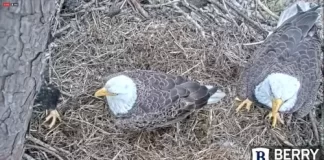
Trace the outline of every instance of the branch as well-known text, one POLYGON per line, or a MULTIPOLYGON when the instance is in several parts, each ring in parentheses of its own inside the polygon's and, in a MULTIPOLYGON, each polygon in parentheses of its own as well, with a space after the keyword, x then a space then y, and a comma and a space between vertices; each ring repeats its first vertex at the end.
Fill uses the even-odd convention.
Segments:
POLYGON ((71 153, 63 149, 59 148, 57 149, 51 146, 36 138, 31 135, 29 135, 25 138, 27 138, 27 140, 29 140, 35 143, 36 144, 37 144, 49 149, 54 152, 60 152, 58 151, 62 152, 67 155, 71 155, 71 153))
MULTIPOLYGON (((260 32, 262 32, 260 33, 266 35, 269 33, 261 27, 255 22, 248 17, 244 14, 238 9, 235 7, 233 7, 231 3, 227 1, 225 1, 226 4, 240 16, 244 18, 244 19, 250 23, 250 25, 256 29, 260 32)), ((217 1, 216 3, 215 0, 207 0, 211 3, 215 5, 217 5, 217 1)))
POLYGON ((141 14, 142 15, 146 18, 150 18, 149 14, 145 11, 137 1, 138 0, 129 0, 130 2, 141 14))
POLYGON ((46 148, 39 146, 34 145, 26 144, 26 147, 38 149, 45 151, 51 154, 56 157, 56 158, 60 160, 65 160, 63 158, 54 152, 46 148))
POLYGON ((279 16, 274 13, 267 7, 260 1, 262 0, 256 0, 258 5, 265 11, 273 17, 278 20, 279 18, 279 16))
POLYGON ((202 27, 188 14, 182 10, 175 4, 173 4, 173 7, 179 11, 177 12, 179 12, 185 16, 185 18, 186 18, 194 24, 198 29, 201 33, 201 34, 205 39, 205 33, 202 27))
POLYGON ((317 127, 317 122, 315 116, 316 118, 314 111, 312 110, 309 114, 313 130, 316 140, 318 143, 320 140, 319 133, 317 127))
POLYGON ((165 3, 153 5, 144 5, 145 8, 157 8, 169 5, 173 5, 171 4, 180 2, 180 0, 175 0, 173 1, 172 1, 165 3))

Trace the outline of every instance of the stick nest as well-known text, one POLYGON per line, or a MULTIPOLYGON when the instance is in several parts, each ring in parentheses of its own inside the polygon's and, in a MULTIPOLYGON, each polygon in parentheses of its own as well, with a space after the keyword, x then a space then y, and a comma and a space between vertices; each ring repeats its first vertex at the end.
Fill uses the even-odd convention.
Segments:
MULTIPOLYGON (((247 1, 227 4, 219 3, 194 4, 193 1, 169 2, 162 4, 142 4, 148 1, 126 1, 78 1, 79 8, 72 10, 61 8, 54 24, 53 33, 56 37, 51 51, 50 64, 50 79, 62 90, 62 102, 57 106, 63 121, 51 131, 40 125, 44 118, 43 112, 35 109, 32 120, 30 134, 34 138, 27 138, 26 154, 37 159, 80 159, 87 160, 112 159, 116 160, 127 159, 186 159, 190 160, 203 159, 250 159, 250 148, 254 146, 295 145, 318 145, 312 129, 312 124, 308 117, 301 119, 292 118, 290 126, 280 125, 280 129, 271 129, 269 121, 264 118, 268 110, 256 106, 249 113, 245 112, 236 115, 234 101, 236 86, 241 68, 246 64, 258 45, 245 45, 264 40, 265 36, 263 31, 271 31, 276 23, 276 19, 266 14, 252 1, 247 1), (112 73, 133 69, 140 69, 160 71, 172 74, 183 75, 206 84, 220 85, 227 94, 226 98, 216 105, 207 107, 191 115, 187 119, 171 126, 151 132, 131 133, 125 133, 115 128, 112 116, 105 106, 104 100, 94 98, 94 92, 104 84, 102 78, 112 73), (236 8, 247 16, 249 20, 243 18, 228 5, 236 8), (42 146, 43 150, 33 146, 36 145, 42 146), (253 21, 259 28, 248 22, 253 21), (51 154, 50 150, 58 155, 51 154)), ((318 99, 323 101, 322 95, 318 99)))

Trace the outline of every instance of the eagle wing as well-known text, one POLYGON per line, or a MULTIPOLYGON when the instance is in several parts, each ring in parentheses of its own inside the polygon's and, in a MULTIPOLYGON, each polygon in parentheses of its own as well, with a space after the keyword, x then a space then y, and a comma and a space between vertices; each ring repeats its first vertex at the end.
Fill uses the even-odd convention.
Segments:
MULTIPOLYGON (((321 80, 320 65, 321 67, 320 44, 320 39, 315 35, 313 36, 307 36, 304 40, 298 47, 296 51, 300 55, 297 60, 298 64, 298 70, 300 70, 301 74, 300 76, 302 80, 301 88, 298 94, 298 98, 294 107, 290 112, 296 112, 296 116, 303 117, 307 115, 311 110, 314 106, 317 97, 318 89, 320 85, 321 80)), ((313 29, 316 30, 315 26, 313 29)))

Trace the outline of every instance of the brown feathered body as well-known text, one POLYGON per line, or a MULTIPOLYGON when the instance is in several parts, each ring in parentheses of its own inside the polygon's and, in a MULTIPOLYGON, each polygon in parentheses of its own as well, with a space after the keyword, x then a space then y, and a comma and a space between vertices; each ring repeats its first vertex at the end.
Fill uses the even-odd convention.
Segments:
POLYGON ((180 121, 196 110, 201 108, 207 104, 210 97, 215 93, 219 93, 219 99, 226 95, 216 87, 209 88, 195 81, 188 80, 187 78, 159 72, 143 70, 136 70, 134 71, 126 71, 110 75, 110 76, 104 79, 107 80, 120 75, 124 75, 132 79, 136 85, 137 91, 137 99, 132 109, 125 114, 117 114, 116 117, 115 122, 117 126, 123 129, 140 130, 150 130, 161 127, 180 121))
POLYGON ((309 113, 313 106, 316 99, 317 92, 320 84, 320 68, 321 64, 320 47, 321 42, 318 34, 317 33, 318 27, 314 24, 319 15, 314 8, 304 12, 300 11, 295 15, 288 19, 272 33, 254 53, 251 59, 241 75, 239 82, 238 95, 240 99, 244 99, 248 98, 257 103, 254 93, 255 87, 267 77, 270 73, 283 73, 295 77, 300 81, 301 85, 300 89, 298 93, 298 98, 293 108, 286 113, 296 113, 296 116, 303 117, 309 113))

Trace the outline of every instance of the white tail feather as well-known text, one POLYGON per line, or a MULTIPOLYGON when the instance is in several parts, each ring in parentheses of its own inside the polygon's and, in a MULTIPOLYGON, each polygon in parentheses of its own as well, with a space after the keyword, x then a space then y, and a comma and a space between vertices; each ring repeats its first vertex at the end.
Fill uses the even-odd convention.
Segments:
MULTIPOLYGON (((220 90, 217 90, 208 100, 207 104, 214 104, 218 102, 224 97, 226 96, 226 94, 220 90)), ((208 85, 204 85, 209 89, 213 88, 213 86, 208 85)))

